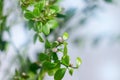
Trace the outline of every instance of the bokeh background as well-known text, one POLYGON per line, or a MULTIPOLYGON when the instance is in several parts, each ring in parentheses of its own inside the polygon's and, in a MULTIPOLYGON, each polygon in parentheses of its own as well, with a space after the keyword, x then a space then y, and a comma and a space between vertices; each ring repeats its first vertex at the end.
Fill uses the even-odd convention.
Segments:
MULTIPOLYGON (((68 46, 69 50, 69 54, 71 57, 71 61, 74 65, 75 61, 75 58, 79 56, 80 57, 81 57, 83 62, 79 69, 80 70, 75 70, 73 76, 71 76, 67 73, 64 78, 63 80, 120 80, 120 1, 118 0, 61 0, 60 5, 64 10, 63 13, 67 16, 64 22, 60 25, 64 27, 58 29, 56 30, 60 30, 57 34, 59 35, 66 31, 69 33, 70 37, 68 41, 69 45, 68 46)), ((21 11, 18 5, 17 4, 17 0, 13 0, 9 1, 10 0, 4 0, 4 15, 8 15, 7 24, 10 27, 10 31, 8 32, 5 31, 4 34, 3 39, 7 41, 8 41, 7 51, 0 51, 0 80, 9 80, 10 76, 14 75, 14 70, 19 67, 20 63, 17 61, 22 59, 18 56, 20 55, 24 58, 29 57, 31 61, 35 62, 36 58, 36 55, 38 51, 43 50, 43 44, 42 44, 38 42, 34 44, 32 39, 33 39, 34 32, 33 31, 29 31, 26 27, 27 26, 23 17, 22 16, 21 11)), ((46 75, 45 80, 53 80, 53 78, 46 75)))

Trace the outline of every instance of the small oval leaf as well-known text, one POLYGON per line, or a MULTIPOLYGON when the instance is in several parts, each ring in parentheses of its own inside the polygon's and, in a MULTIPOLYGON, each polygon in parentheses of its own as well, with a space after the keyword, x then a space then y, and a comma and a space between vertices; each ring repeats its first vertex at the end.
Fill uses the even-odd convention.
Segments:
POLYGON ((50 28, 49 27, 45 25, 45 26, 42 27, 42 30, 45 35, 48 35, 50 32, 50 28))
POLYGON ((41 62, 45 61, 50 57, 48 55, 44 53, 40 53, 39 56, 39 61, 41 62))
POLYGON ((71 67, 69 70, 69 73, 72 77, 73 71, 73 69, 71 67))
POLYGON ((63 76, 64 77, 66 70, 66 68, 60 68, 62 69, 58 69, 55 74, 54 76, 54 80, 62 80, 63 76))
POLYGON ((82 62, 81 58, 77 57, 76 60, 76 65, 77 69, 81 64, 82 62))
POLYGON ((66 31, 63 35, 63 39, 66 40, 68 39, 69 35, 66 31))
POLYGON ((32 12, 29 11, 24 14, 24 15, 26 19, 30 19, 34 18, 34 14, 33 16, 32 12))

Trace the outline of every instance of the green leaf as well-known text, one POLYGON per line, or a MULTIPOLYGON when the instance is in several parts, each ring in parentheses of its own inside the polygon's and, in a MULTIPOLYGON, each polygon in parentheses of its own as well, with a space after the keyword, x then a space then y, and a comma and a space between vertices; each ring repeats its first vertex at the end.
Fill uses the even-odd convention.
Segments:
POLYGON ((66 55, 62 57, 62 64, 66 65, 64 66, 69 66, 70 59, 68 55, 66 55))
POLYGON ((36 43, 38 36, 38 34, 35 34, 34 37, 34 43, 36 43))
POLYGON ((49 70, 48 73, 49 76, 53 76, 55 72, 54 70, 49 70))
POLYGON ((60 61, 55 61, 56 65, 57 64, 54 68, 55 69, 48 70, 48 74, 49 76, 53 76, 58 69, 60 69, 60 65, 61 65, 60 61))
POLYGON ((72 76, 74 70, 71 68, 69 70, 69 74, 72 76))
POLYGON ((64 56, 67 55, 68 51, 67 47, 67 43, 65 41, 64 44, 64 51, 63 52, 64 56))
POLYGON ((58 6, 53 5, 52 7, 51 5, 50 9, 56 10, 54 11, 57 12, 57 13, 61 11, 61 8, 58 6))
POLYGON ((40 1, 39 3, 35 4, 35 7, 39 8, 39 11, 41 11, 44 7, 45 6, 44 1, 40 1))
POLYGON ((52 48, 56 47, 60 44, 59 43, 58 41, 54 41, 52 44, 52 48))
POLYGON ((42 26, 43 28, 42 23, 43 22, 35 22, 34 30, 39 33, 43 32, 42 31, 42 26))
POLYGON ((51 56, 54 61, 57 61, 58 59, 58 57, 56 53, 52 53, 52 56, 51 56))
POLYGON ((60 68, 62 69, 58 69, 55 74, 54 76, 54 80, 62 80, 63 76, 64 77, 66 70, 66 68, 60 68))
POLYGON ((36 72, 40 67, 37 63, 34 63, 30 64, 29 68, 31 72, 36 73, 36 72))
POLYGON ((44 42, 43 38, 39 35, 38 37, 40 42, 44 42))
POLYGON ((66 40, 68 39, 69 35, 66 31, 63 35, 63 39, 66 40))
POLYGON ((56 17, 60 18, 64 18, 67 17, 63 14, 57 13, 57 16, 56 17))
POLYGON ((112 0, 103 0, 109 3, 112 3, 114 1, 112 0))
POLYGON ((49 59, 49 56, 48 55, 44 53, 40 53, 39 56, 39 61, 41 62, 45 61, 49 59))
POLYGON ((34 21, 32 20, 31 19, 28 23, 29 30, 30 28, 31 30, 34 26, 34 21))
POLYGON ((54 69, 57 65, 57 63, 53 63, 48 61, 45 61, 43 64, 43 68, 47 70, 49 70, 54 69))
POLYGON ((50 27, 49 27, 45 25, 45 26, 42 27, 42 30, 45 35, 48 35, 50 32, 50 27))
POLYGON ((54 28, 58 27, 58 22, 55 20, 50 20, 49 22, 48 20, 48 25, 46 25, 50 27, 50 29, 56 29, 54 28))
POLYGON ((35 7, 33 11, 34 16, 38 17, 39 15, 40 17, 40 12, 38 7, 35 7))
POLYGON ((24 15, 26 19, 33 19, 34 17, 33 13, 29 11, 27 11, 24 15))
POLYGON ((76 60, 76 65, 77 69, 81 64, 82 62, 81 58, 77 57, 76 60))
POLYGON ((35 73, 31 72, 30 72, 27 74, 31 77, 28 77, 33 80, 34 80, 35 73))
POLYGON ((45 48, 50 48, 51 46, 51 44, 47 39, 45 43, 45 48))

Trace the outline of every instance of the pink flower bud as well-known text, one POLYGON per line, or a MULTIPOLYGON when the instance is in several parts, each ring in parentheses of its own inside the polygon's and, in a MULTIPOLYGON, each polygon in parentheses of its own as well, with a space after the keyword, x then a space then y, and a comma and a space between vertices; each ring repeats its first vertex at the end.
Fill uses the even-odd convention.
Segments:
POLYGON ((62 43, 63 42, 63 38, 62 37, 58 37, 57 40, 58 42, 62 43))
POLYGON ((52 50, 53 52, 57 52, 59 50, 57 48, 53 48, 52 50))

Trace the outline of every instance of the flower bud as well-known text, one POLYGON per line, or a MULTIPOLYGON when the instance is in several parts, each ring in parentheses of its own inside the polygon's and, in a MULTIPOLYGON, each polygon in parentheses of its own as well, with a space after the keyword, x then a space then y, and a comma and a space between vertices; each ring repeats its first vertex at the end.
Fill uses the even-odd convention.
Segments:
POLYGON ((24 71, 22 74, 22 76, 25 80, 26 79, 29 77, 24 71))
POLYGON ((70 64, 69 67, 73 67, 73 64, 70 64))
POLYGON ((62 43, 63 42, 63 38, 62 37, 58 37, 57 40, 58 42, 62 43))
POLYGON ((53 52, 57 52, 59 50, 57 48, 53 48, 52 50, 53 52))
POLYGON ((26 76, 26 72, 25 74, 23 71, 22 76, 26 76))

